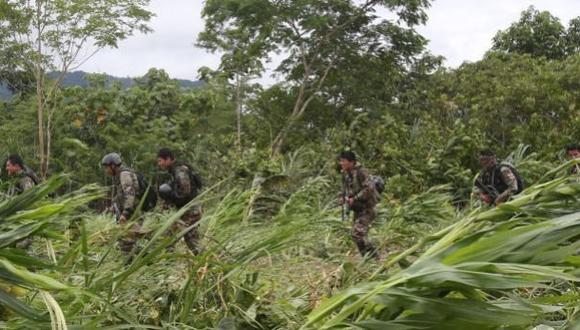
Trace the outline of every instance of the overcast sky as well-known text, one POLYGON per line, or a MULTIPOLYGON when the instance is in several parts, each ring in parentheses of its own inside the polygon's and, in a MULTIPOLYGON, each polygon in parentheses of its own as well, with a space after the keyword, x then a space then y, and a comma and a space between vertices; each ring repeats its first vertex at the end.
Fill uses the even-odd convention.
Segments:
MULTIPOLYGON (((194 46, 196 36, 203 26, 200 15, 203 2, 199 0, 152 0, 150 8, 157 16, 150 23, 155 32, 145 35, 137 35, 120 43, 118 49, 103 50, 86 63, 79 69, 90 72, 102 72, 121 77, 143 75, 151 67, 162 68, 175 78, 196 79, 198 69, 204 65, 215 69, 219 63, 219 55, 209 54, 194 46)), ((491 45, 491 39, 499 29, 504 29, 519 18, 520 12, 532 5, 541 10, 548 10, 566 25, 570 19, 580 15, 580 0, 435 0, 428 12, 429 22, 417 30, 431 41, 428 47, 432 53, 446 57, 448 66, 455 67, 466 61, 478 61, 491 45)))

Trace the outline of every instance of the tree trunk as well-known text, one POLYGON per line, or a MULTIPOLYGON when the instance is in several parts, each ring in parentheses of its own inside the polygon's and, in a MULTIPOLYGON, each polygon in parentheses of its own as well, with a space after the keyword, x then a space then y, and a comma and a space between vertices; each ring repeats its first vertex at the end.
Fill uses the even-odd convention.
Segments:
POLYGON ((305 65, 305 72, 301 87, 291 114, 286 125, 278 134, 272 143, 271 152, 271 158, 275 157, 280 154, 282 148, 289 131, 293 126, 302 116, 306 110, 309 104, 313 99, 316 94, 321 88, 334 64, 334 58, 326 67, 322 75, 317 82, 315 87, 313 87, 308 97, 306 97, 308 85, 308 78, 311 72, 310 67, 306 62, 305 65))
POLYGON ((288 119, 288 121, 284 127, 280 130, 273 142, 271 148, 271 157, 275 157, 280 154, 283 145, 290 129, 293 126, 295 121, 299 119, 301 115, 300 109, 304 108, 304 93, 300 93, 295 103, 294 108, 291 114, 288 119))
MULTIPOLYGON (((38 132, 38 153, 40 161, 40 175, 43 179, 45 176, 46 170, 45 166, 46 162, 45 145, 44 134, 44 109, 42 97, 43 91, 41 79, 40 77, 37 81, 37 110, 38 132)), ((40 71, 39 74, 43 74, 40 71)))
POLYGON ((37 20, 37 49, 36 68, 35 72, 36 78, 37 113, 38 129, 38 148, 40 163, 39 173, 42 179, 46 177, 47 168, 46 166, 47 160, 45 150, 44 112, 45 108, 44 103, 44 74, 42 66, 40 54, 42 54, 42 28, 41 24, 42 14, 42 1, 39 0, 36 2, 37 6, 36 10, 37 20))
POLYGON ((242 95, 242 79, 239 74, 236 74, 236 97, 237 129, 237 142, 238 150, 241 154, 242 149, 241 132, 241 126, 242 102, 243 104, 242 95))

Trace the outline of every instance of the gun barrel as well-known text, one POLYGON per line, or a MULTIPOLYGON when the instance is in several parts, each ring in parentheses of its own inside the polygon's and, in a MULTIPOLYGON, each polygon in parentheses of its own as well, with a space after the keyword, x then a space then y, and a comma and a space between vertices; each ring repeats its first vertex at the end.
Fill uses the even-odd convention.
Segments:
POLYGON ((119 208, 117 204, 115 203, 113 203, 113 207, 115 215, 115 220, 118 225, 121 215, 121 213, 119 208))
POLYGON ((492 187, 487 186, 478 180, 476 180, 475 183, 476 186, 481 189, 484 193, 488 195, 493 199, 494 199, 499 195, 497 191, 492 187))

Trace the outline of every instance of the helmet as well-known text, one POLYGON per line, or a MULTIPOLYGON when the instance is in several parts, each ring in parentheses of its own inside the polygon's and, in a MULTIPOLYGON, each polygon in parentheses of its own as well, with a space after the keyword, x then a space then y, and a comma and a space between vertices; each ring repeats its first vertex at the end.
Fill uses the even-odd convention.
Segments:
POLYGON ((109 153, 103 157, 101 161, 101 165, 105 166, 112 165, 121 165, 122 162, 121 157, 118 153, 109 153))

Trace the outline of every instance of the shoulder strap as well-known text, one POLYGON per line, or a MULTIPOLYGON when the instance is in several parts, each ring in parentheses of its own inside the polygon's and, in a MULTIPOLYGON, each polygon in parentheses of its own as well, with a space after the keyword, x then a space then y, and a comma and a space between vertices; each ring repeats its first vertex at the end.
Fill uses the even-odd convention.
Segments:
POLYGON ((122 168, 121 167, 119 174, 125 172, 129 172, 130 174, 134 174, 137 181, 139 192, 139 194, 143 194, 142 193, 146 187, 142 187, 143 181, 142 183, 142 179, 144 179, 144 177, 142 174, 142 173, 136 171, 130 168, 126 167, 122 168))
POLYGON ((498 174, 501 175, 501 169, 502 167, 506 167, 510 169, 516 179, 518 187, 518 189, 516 193, 520 193, 523 189, 524 187, 524 183, 523 179, 518 171, 515 167, 510 164, 506 163, 501 163, 497 165, 498 170, 498 174))
POLYGON ((40 179, 29 167, 25 166, 24 167, 22 173, 25 176, 31 179, 35 185, 38 185, 41 181, 40 179))
MULTIPOLYGON (((358 169, 357 170, 357 179, 359 182, 360 186, 363 186, 365 181, 364 174, 365 174, 364 171, 365 171, 362 167, 358 169)), ((368 177, 368 174, 367 175, 368 177)))
MULTIPOLYGON (((191 184, 193 185, 195 190, 199 190, 203 187, 203 183, 201 178, 190 164, 179 160, 174 163, 174 168, 173 172, 179 166, 184 166, 188 169, 188 173, 190 180, 191 184)), ((194 193, 197 194, 197 192, 194 193)))

